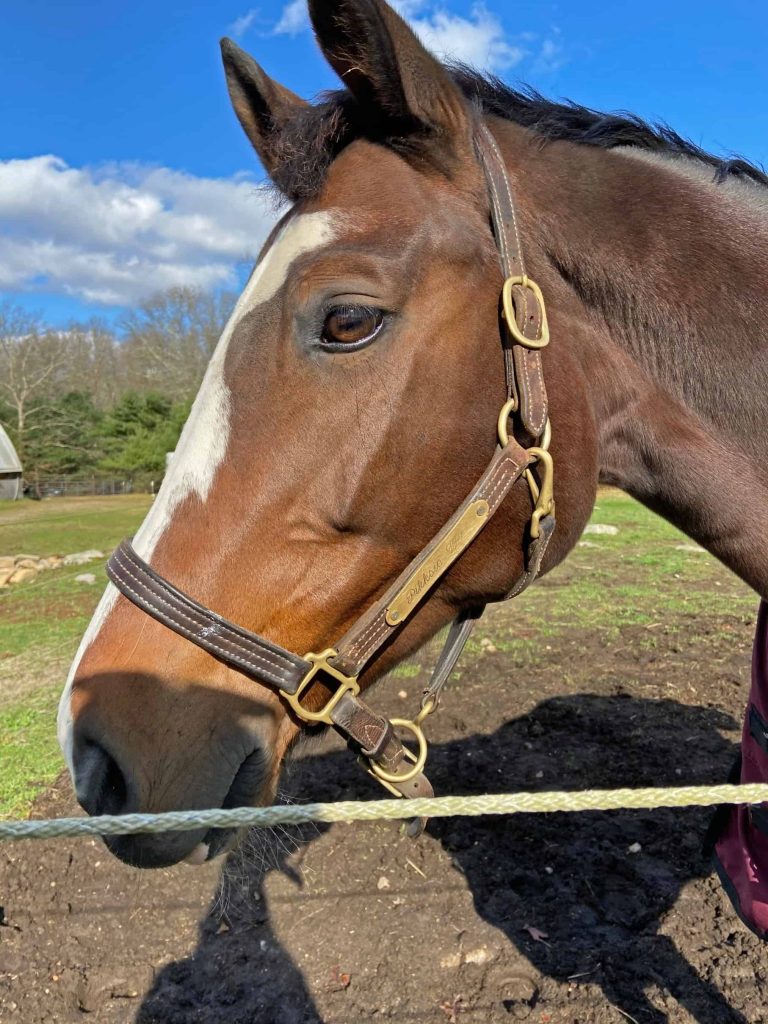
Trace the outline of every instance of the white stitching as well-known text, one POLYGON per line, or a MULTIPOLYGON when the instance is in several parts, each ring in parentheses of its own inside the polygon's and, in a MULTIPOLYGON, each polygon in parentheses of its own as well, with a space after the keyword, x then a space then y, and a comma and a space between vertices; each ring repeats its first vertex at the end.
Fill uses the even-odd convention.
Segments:
MULTIPOLYGON (((207 610, 196 608, 192 602, 184 595, 176 595, 161 577, 155 575, 151 578, 151 585, 158 585, 171 600, 200 615, 208 615, 207 610)), ((142 582, 139 578, 130 572, 125 565, 126 560, 133 569, 143 573, 141 565, 136 562, 130 554, 120 547, 116 553, 123 561, 123 566, 130 576, 138 583, 142 582)), ((290 670, 296 668, 295 664, 291 659, 280 653, 270 651, 270 656, 281 662, 290 670)), ((224 623, 225 627, 238 639, 232 643, 242 644, 244 638, 237 637, 232 624, 224 623)), ((196 623, 194 619, 184 616, 186 621, 196 623)), ((247 651, 247 647, 240 648, 247 651)), ((217 626, 222 625, 217 622, 217 626)))
POLYGON ((348 651, 348 656, 353 656, 357 651, 360 646, 367 638, 370 634, 379 628, 380 622, 381 610, 376 615, 373 620, 368 626, 356 639, 348 651))
MULTIPOLYGON (((517 257, 522 273, 525 274, 525 268, 517 220, 515 205, 511 193, 507 173, 503 175, 504 184, 509 203, 517 245, 517 257)), ((505 167, 503 158, 493 133, 484 125, 484 132, 498 159, 502 166, 505 167)))
POLYGON ((381 637, 385 635, 389 626, 385 619, 381 627, 377 634, 372 637, 366 647, 358 656, 359 660, 365 660, 369 655, 370 650, 374 649, 381 637))
MULTIPOLYGON (((137 598, 140 606, 145 605, 152 609, 160 615, 166 616, 173 621, 176 628, 199 646, 201 641, 198 635, 184 628, 177 619, 181 618, 195 625, 195 621, 189 618, 158 597, 159 602, 169 607, 176 617, 163 611, 143 594, 131 587, 128 583, 117 571, 113 564, 112 570, 113 575, 117 577, 121 585, 137 598)), ((271 682, 278 686, 287 681, 276 674, 277 670, 262 658, 253 653, 253 657, 267 666, 267 672, 245 657, 237 649, 233 652, 214 644, 207 638, 202 642, 206 645, 203 649, 209 647, 221 653, 227 660, 240 662, 267 676, 271 682)), ((126 573, 141 586, 141 581, 131 574, 124 565, 120 564, 119 568, 126 573)), ((243 648, 238 648, 241 652, 252 653, 243 648)), ((238 649, 237 642, 229 641, 238 649)))
MULTIPOLYGON (((144 595, 132 588, 117 570, 118 568, 142 587, 142 581, 131 573, 127 566, 121 562, 115 561, 112 566, 112 572, 123 586, 139 599, 140 604, 144 604, 151 608, 160 615, 166 616, 174 621, 174 626, 201 647, 201 638, 196 634, 186 629, 178 622, 179 618, 197 627, 199 624, 184 614, 168 602, 163 600, 159 595, 152 594, 160 603, 171 610, 171 615, 163 611, 144 595)), ((278 686, 287 681, 276 674, 279 670, 265 659, 244 647, 235 639, 226 638, 228 643, 235 647, 235 653, 212 643, 209 639, 205 638, 202 643, 221 653, 230 660, 236 658, 256 671, 263 671, 253 662, 244 657, 241 652, 247 653, 267 667, 272 676, 270 680, 278 686)))

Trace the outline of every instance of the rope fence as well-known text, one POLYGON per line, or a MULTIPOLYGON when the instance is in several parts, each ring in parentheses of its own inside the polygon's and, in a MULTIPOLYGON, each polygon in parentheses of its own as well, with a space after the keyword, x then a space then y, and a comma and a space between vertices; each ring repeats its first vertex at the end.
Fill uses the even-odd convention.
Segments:
POLYGON ((177 811, 155 814, 134 814, 40 820, 0 821, 0 840, 51 839, 99 835, 119 835, 232 827, 257 827, 314 822, 326 823, 431 817, 623 810, 652 810, 660 808, 768 803, 768 784, 715 785, 663 788, 630 788, 490 794, 467 796, 296 804, 222 809, 177 811))

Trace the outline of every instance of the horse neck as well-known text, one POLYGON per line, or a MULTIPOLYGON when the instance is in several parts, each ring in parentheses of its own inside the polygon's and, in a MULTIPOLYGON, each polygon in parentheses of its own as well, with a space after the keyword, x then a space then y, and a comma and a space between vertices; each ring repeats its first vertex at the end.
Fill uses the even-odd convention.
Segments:
MULTIPOLYGON (((768 188, 738 181, 714 184, 712 170, 691 161, 625 149, 609 151, 568 143, 541 144, 521 129, 509 125, 505 135, 522 208, 526 241, 547 284, 550 317, 580 361, 598 429, 601 482, 616 484, 666 517, 718 557, 761 594, 768 598, 768 399, 765 386, 768 379, 768 188)), ((553 395, 553 421, 556 427, 556 399, 553 395)))

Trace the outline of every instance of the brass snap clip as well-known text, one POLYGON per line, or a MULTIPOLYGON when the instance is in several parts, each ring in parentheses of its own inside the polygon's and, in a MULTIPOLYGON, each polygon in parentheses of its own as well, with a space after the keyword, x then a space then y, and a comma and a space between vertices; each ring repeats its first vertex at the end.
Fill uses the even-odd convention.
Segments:
POLYGON ((531 473, 527 470, 526 475, 534 502, 534 510, 531 517, 530 526, 530 537, 535 540, 540 537, 540 524, 542 519, 554 513, 555 506, 553 490, 553 481, 554 475, 552 454, 543 447, 532 447, 527 450, 536 460, 540 483, 536 484, 531 473))
POLYGON ((502 306, 503 314, 508 330, 516 342, 526 348, 533 350, 539 350, 544 348, 549 344, 550 338, 546 308, 542 292, 538 285, 526 275, 508 277, 504 283, 502 291, 502 306), (513 289, 517 286, 529 290, 535 298, 541 318, 539 333, 537 338, 526 337, 520 329, 517 322, 514 293, 513 289))

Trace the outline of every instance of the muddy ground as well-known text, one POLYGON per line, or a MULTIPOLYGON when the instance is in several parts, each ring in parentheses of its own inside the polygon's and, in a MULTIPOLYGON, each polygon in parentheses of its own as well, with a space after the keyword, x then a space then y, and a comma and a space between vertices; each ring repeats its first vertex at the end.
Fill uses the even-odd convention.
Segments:
MULTIPOLYGON (((217 896, 219 865, 142 873, 120 866, 96 841, 17 843, 0 848, 0 1021, 23 1024, 90 1019, 145 1024, 300 1024, 388 1020, 436 1024, 527 1021, 542 1024, 661 1024, 757 1024, 768 1019, 768 959, 763 945, 738 921, 701 852, 709 811, 690 810, 441 820, 417 843, 399 835, 396 823, 325 827, 253 839, 242 853, 230 856, 217 896)), ((734 615, 625 626, 610 638, 565 631, 531 651, 502 653, 493 638, 514 627, 514 606, 494 609, 484 629, 487 639, 469 654, 429 729, 433 742, 429 773, 438 793, 722 782, 733 762, 747 690, 753 617, 734 615)), ((333 739, 295 764, 285 779, 285 791, 301 801, 382 795, 333 739)), ((390 680, 374 702, 400 714, 418 700, 419 678, 390 680)), ((66 782, 62 781, 36 805, 38 817, 75 811, 66 782)))

